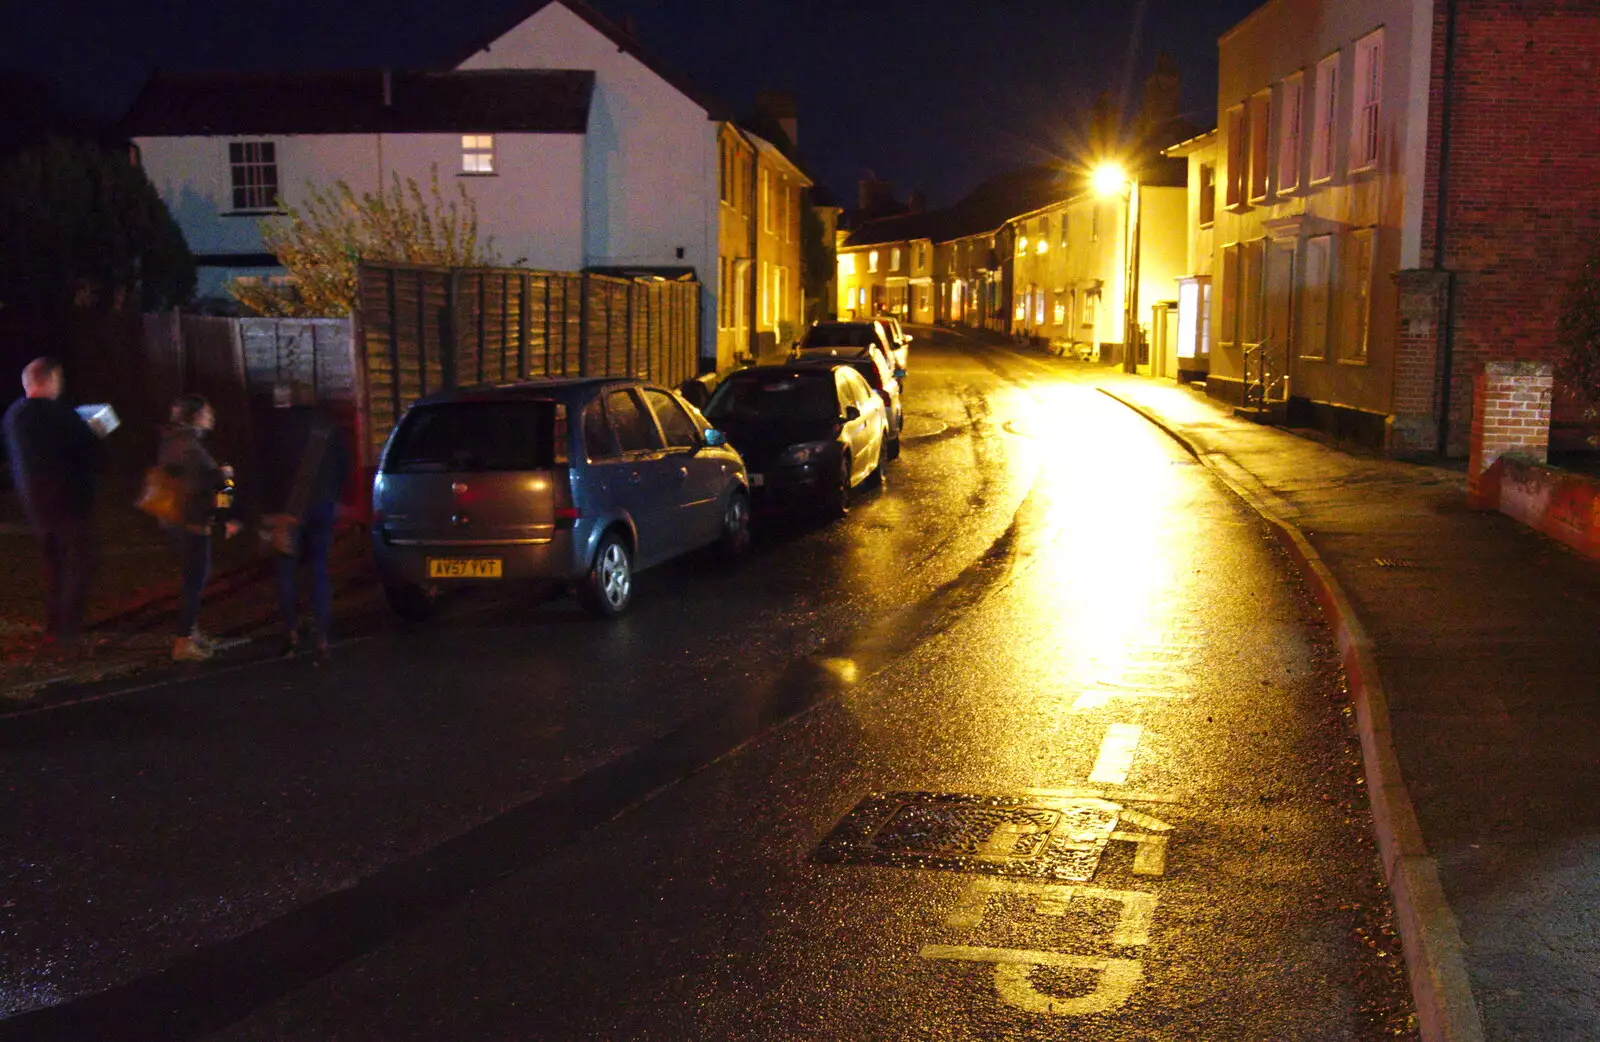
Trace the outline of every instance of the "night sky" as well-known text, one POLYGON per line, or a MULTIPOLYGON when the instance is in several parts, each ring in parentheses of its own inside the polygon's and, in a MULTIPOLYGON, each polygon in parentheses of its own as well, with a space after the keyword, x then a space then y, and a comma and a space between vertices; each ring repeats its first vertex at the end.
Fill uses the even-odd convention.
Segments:
MULTIPOLYGON (((790 89, 798 97, 800 150, 809 168, 844 202, 853 201, 855 181, 868 169, 905 190, 922 186, 933 205, 949 204, 989 174, 1027 164, 1067 159, 1084 126, 1083 113, 1098 91, 1120 92, 1131 79, 1134 100, 1159 50, 1175 55, 1183 76, 1185 113, 1195 122, 1214 126, 1216 37, 1259 5, 1259 0, 1145 0, 1089 2, 1066 0, 832 0, 593 0, 593 6, 619 22, 631 16, 646 46, 740 113, 760 88, 790 89)), ((4 0, 0 5, 0 68, 42 72, 99 115, 119 116, 153 67, 186 71, 432 66, 445 54, 474 41, 529 0, 260 0, 247 4, 174 0, 4 0)))

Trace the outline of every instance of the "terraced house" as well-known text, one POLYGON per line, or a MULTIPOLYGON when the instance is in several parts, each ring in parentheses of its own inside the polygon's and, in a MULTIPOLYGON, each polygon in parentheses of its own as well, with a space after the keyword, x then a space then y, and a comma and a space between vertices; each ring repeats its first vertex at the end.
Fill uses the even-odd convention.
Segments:
MULTIPOLYGON (((1600 227, 1600 90, 1593 57, 1600 52, 1600 11, 1594 4, 1538 0, 1272 0, 1220 38, 1215 185, 1195 188, 1215 195, 1211 240, 1217 288, 1208 392, 1232 401, 1263 398, 1296 425, 1314 425, 1400 453, 1466 453, 1474 371, 1486 361, 1551 359, 1561 295, 1600 227)), ((1579 416, 1557 388, 1556 439, 1574 433, 1579 416)))

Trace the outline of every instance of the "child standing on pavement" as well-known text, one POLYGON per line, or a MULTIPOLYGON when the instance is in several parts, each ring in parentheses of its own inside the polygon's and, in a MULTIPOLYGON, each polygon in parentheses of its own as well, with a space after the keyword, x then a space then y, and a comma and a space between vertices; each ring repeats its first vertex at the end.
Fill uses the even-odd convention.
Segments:
POLYGON ((241 524, 231 516, 231 508, 219 508, 217 493, 232 476, 232 467, 219 466, 201 443, 205 435, 215 427, 215 415, 207 399, 198 395, 185 395, 173 403, 170 424, 163 433, 157 463, 181 481, 184 490, 182 521, 166 529, 181 562, 182 584, 176 637, 171 654, 175 661, 202 661, 212 656, 213 648, 198 629, 198 614, 203 590, 210 573, 212 527, 221 519, 227 539, 238 533, 241 524))

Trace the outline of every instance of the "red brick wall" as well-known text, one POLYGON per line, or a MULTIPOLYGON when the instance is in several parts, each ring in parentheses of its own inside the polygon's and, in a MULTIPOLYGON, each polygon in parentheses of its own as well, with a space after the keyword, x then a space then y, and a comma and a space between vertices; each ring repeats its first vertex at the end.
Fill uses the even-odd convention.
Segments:
POLYGON ((1552 377, 1548 363, 1523 361, 1515 362, 1500 361, 1483 364, 1474 376, 1473 411, 1471 416, 1468 479, 1468 499, 1475 506, 1491 510, 1499 506, 1500 458, 1511 453, 1543 463, 1547 458, 1550 423, 1552 377))
MULTIPOLYGON (((1455 272, 1451 436, 1452 455, 1466 450, 1470 427, 1472 374, 1481 363, 1497 359, 1551 359, 1562 294, 1600 228, 1600 5, 1591 0, 1456 0, 1455 55, 1448 148, 1444 266, 1455 272)), ((1423 264, 1432 265, 1442 104, 1445 0, 1435 4, 1435 38, 1429 136, 1429 182, 1424 201, 1423 264)))

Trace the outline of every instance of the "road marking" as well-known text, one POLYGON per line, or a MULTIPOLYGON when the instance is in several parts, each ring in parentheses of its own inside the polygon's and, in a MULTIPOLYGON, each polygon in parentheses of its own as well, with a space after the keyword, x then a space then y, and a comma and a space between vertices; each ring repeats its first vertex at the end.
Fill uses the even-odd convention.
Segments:
POLYGON ((1111 839, 1135 844, 1135 854, 1132 870, 1135 875, 1164 876, 1165 859, 1168 840, 1164 835, 1148 835, 1118 831, 1111 834, 1111 839))
MULTIPOLYGON (((1154 793, 1136 792, 1112 792, 1106 789, 1091 787, 1067 787, 1065 788, 1032 788, 1023 790, 1024 795, 1071 799, 1080 797, 1107 798, 1114 796, 1119 801, 1125 803, 1141 803, 1174 804, 1181 802, 1179 797, 1154 793)), ((1135 812, 1124 810, 1123 816, 1132 820, 1132 816, 1135 812)), ((1167 829, 1172 827, 1162 824, 1160 828, 1167 829)), ((1141 821, 1144 827, 1153 827, 1141 821)))
POLYGON ((974 930, 978 928, 992 898, 997 895, 1017 895, 1035 899, 1034 912, 1041 916, 1065 917, 1072 901, 1092 901, 1115 902, 1121 906, 1117 923, 1111 934, 1111 944, 1127 947, 1147 945, 1157 896, 1152 893, 991 877, 977 877, 964 889, 944 921, 948 928, 960 930, 974 930))
POLYGON ((1107 689, 1084 691, 1077 694, 1070 708, 1071 712, 1083 712, 1096 710, 1104 707, 1114 699, 1153 699, 1188 700, 1192 698, 1192 694, 1158 689, 1107 689))
POLYGON ((1137 960, 1082 956, 1052 952, 963 946, 925 945, 919 954, 928 959, 985 962, 994 964, 995 989, 1000 998, 1008 1004, 1029 1012, 1064 1016, 1102 1013, 1125 1004, 1142 977, 1142 964, 1137 960), (1065 998, 1040 992, 1031 981, 1032 972, 1040 966, 1089 971, 1099 975, 1095 988, 1086 994, 1065 998))
POLYGON ((1088 782, 1116 785, 1120 786, 1126 783, 1142 734, 1143 726, 1117 723, 1109 725, 1102 740, 1096 760, 1088 778, 1088 782))

